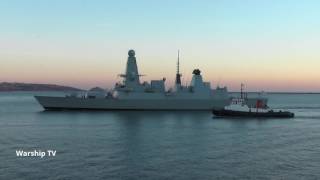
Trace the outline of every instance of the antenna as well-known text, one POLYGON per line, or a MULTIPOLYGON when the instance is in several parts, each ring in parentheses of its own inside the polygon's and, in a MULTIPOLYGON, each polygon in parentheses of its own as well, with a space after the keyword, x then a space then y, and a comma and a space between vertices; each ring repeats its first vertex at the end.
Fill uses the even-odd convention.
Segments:
POLYGON ((179 68, 180 64, 179 59, 180 58, 179 51, 178 49, 178 53, 177 66, 177 74, 180 74, 180 70, 179 72, 180 68, 179 70, 180 66, 179 68))
POLYGON ((179 63, 180 55, 179 51, 178 49, 178 54, 177 65, 176 80, 176 84, 181 85, 181 81, 180 66, 180 61, 179 63))

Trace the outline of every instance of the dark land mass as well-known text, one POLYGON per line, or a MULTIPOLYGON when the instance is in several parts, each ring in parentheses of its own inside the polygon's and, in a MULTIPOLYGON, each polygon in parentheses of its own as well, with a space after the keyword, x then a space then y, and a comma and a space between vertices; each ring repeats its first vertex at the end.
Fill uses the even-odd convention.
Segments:
POLYGON ((14 82, 14 83, 7 82, 4 82, 0 83, 0 92, 3 91, 81 91, 81 89, 76 88, 67 86, 63 86, 52 84, 43 84, 25 83, 18 83, 14 82))

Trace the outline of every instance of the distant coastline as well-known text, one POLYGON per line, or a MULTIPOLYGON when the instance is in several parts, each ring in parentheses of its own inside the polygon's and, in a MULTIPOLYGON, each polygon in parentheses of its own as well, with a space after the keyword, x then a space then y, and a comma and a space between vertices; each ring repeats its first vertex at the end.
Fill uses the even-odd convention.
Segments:
MULTIPOLYGON (((12 82, 0 82, 0 92, 20 91, 83 91, 85 90, 69 86, 65 86, 53 84, 42 84, 32 83, 12 82)), ((320 94, 320 92, 265 92, 268 94, 320 94)), ((236 91, 232 91, 228 93, 241 93, 237 91, 236 91)), ((249 94, 252 93, 261 93, 259 92, 248 92, 249 94)))
POLYGON ((0 92, 17 91, 83 91, 80 89, 68 86, 64 86, 53 84, 42 84, 28 83, 10 82, 1 82, 0 85, 0 92))

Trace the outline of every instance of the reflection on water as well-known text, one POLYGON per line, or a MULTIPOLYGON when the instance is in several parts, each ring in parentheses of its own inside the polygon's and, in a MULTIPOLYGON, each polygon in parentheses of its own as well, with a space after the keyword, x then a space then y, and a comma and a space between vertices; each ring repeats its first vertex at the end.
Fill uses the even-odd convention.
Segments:
POLYGON ((256 119, 218 118, 205 111, 143 111, 43 111, 30 94, 10 94, 0 94, 0 165, 0 179, 16 179, 20 177, 28 179, 169 179, 266 179, 282 178, 289 179, 316 179, 320 178, 318 170, 320 147, 319 143, 320 133, 320 109, 313 109, 320 106, 320 95, 273 95, 270 99, 270 104, 274 107, 280 107, 289 109, 295 112, 297 118, 291 119, 256 119), (53 158, 16 158, 15 149, 31 150, 36 149, 57 149, 57 156, 53 158))

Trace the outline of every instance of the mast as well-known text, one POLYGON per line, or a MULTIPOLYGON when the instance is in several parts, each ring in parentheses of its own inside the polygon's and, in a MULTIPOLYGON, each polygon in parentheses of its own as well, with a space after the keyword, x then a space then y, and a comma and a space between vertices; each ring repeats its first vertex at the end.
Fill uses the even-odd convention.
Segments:
POLYGON ((177 74, 180 74, 179 67, 180 66, 179 61, 179 51, 178 49, 178 53, 177 66, 177 74))
POLYGON ((128 56, 126 68, 125 74, 120 74, 120 76, 124 78, 124 83, 126 87, 134 88, 135 87, 140 85, 140 81, 139 77, 142 75, 139 75, 138 70, 137 64, 136 62, 135 51, 131 49, 131 50, 128 51, 128 56))
POLYGON ((180 68, 180 64, 179 60, 180 56, 179 53, 179 49, 178 51, 177 66, 176 79, 176 83, 175 81, 176 85, 181 85, 181 79, 180 68))
POLYGON ((243 89, 244 85, 245 84, 241 83, 241 99, 245 98, 243 96, 243 89))

